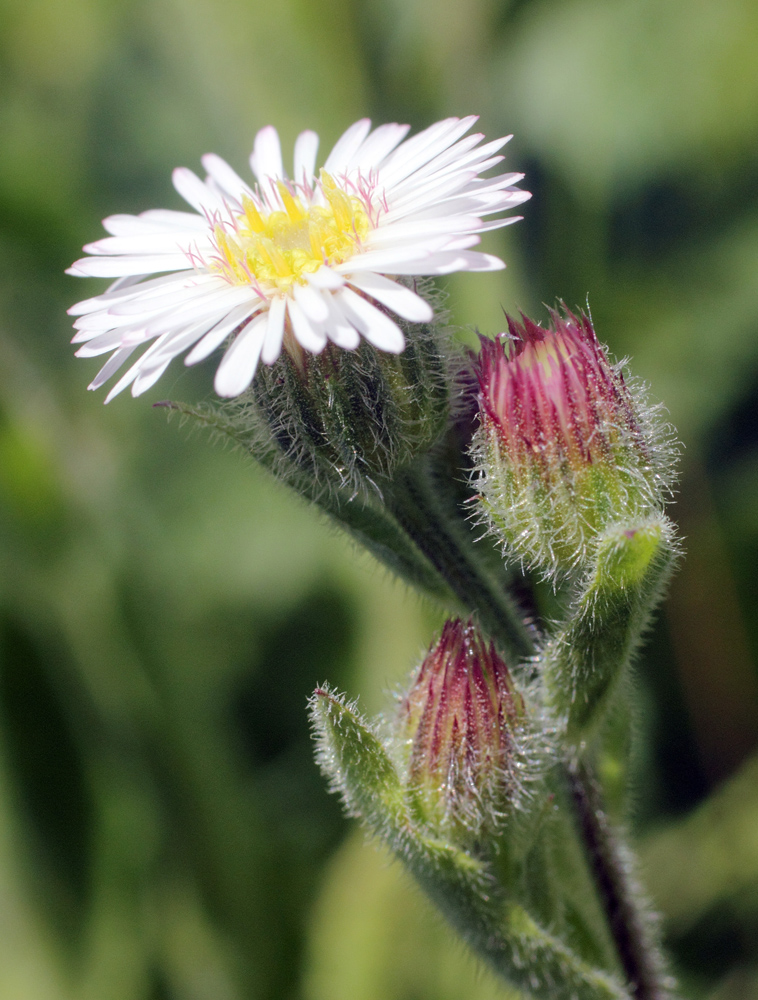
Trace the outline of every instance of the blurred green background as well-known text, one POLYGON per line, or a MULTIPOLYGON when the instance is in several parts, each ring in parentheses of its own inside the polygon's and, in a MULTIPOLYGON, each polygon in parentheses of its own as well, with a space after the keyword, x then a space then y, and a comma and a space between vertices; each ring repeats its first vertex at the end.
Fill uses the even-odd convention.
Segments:
POLYGON ((256 129, 276 123, 287 149, 303 127, 320 132, 323 152, 358 117, 409 122, 418 129, 441 117, 479 112, 487 136, 515 132, 507 158, 534 194, 521 223, 487 240, 510 263, 506 273, 457 277, 448 284, 455 323, 500 330, 503 307, 545 318, 543 303, 589 304, 600 335, 666 403, 686 445, 676 512, 689 552, 642 660, 633 826, 672 953, 690 998, 758 998, 758 415, 758 6, 754 0, 252 0, 0 0, 0 999, 15 1000, 492 1000, 503 993, 463 952, 411 885, 343 817, 312 763, 304 699, 326 677, 376 712, 428 642, 440 618, 239 454, 216 447, 149 406, 160 398, 198 400, 210 394, 213 364, 190 372, 177 362, 147 398, 120 397, 108 407, 84 389, 99 363, 74 359, 65 307, 104 286, 62 275, 108 214, 180 205, 169 172, 213 149, 243 172, 256 129))

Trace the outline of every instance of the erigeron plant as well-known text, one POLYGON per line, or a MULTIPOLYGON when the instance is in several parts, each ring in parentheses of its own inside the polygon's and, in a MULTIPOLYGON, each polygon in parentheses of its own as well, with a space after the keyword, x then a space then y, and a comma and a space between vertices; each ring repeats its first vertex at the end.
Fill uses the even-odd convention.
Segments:
POLYGON ((483 144, 470 119, 447 119, 406 140, 407 127, 358 122, 345 133, 316 173, 316 134, 307 131, 296 140, 293 173, 286 175, 276 131, 259 131, 250 163, 258 182, 249 184, 212 153, 203 158, 206 179, 180 168, 173 182, 195 213, 158 210, 104 220, 111 236, 90 245, 71 273, 116 278, 109 290, 74 307, 80 356, 111 355, 89 388, 99 388, 140 348, 146 347, 105 400, 131 385, 133 396, 150 389, 179 354, 191 365, 226 345, 215 379, 219 401, 196 406, 163 403, 234 441, 302 496, 309 498, 410 585, 447 607, 451 616, 400 700, 390 731, 326 685, 315 690, 310 706, 319 764, 348 809, 393 850, 476 953, 521 993, 548 1000, 662 1000, 673 995, 653 918, 637 885, 632 853, 606 815, 597 764, 613 750, 608 734, 629 719, 630 665, 679 552, 674 531, 663 510, 671 489, 676 452, 670 428, 598 342, 589 317, 552 311, 550 327, 508 319, 508 332, 482 344, 475 360, 454 347, 429 278, 459 270, 482 271, 504 266, 499 259, 472 249, 484 231, 516 221, 503 213, 530 197, 516 186, 521 174, 479 176, 499 162, 503 140, 483 144), (564 612, 558 621, 542 621, 519 604, 528 571, 560 587, 564 612), (495 565, 482 525, 503 558, 495 565))

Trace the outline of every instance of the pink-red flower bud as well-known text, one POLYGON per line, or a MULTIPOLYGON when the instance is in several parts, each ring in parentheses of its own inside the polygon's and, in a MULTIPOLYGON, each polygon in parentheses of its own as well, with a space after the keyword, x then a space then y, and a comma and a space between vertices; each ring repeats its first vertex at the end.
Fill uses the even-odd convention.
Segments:
POLYGON ((407 781, 412 801, 421 818, 434 829, 468 839, 477 836, 485 824, 495 824, 506 810, 515 788, 514 761, 517 733, 524 716, 524 701, 513 685, 507 666, 491 644, 487 644, 476 626, 456 619, 447 621, 438 640, 433 644, 400 708, 400 730, 408 744, 407 781))
POLYGON ((483 507, 491 528, 502 540, 506 553, 549 576, 557 576, 585 562, 588 544, 609 524, 658 512, 671 483, 675 456, 666 441, 666 429, 657 424, 655 413, 625 380, 620 367, 611 364, 587 316, 576 316, 567 310, 563 316, 551 310, 552 327, 544 329, 523 316, 520 323, 508 317, 508 333, 495 340, 483 339, 478 361, 480 424, 474 444, 483 507))

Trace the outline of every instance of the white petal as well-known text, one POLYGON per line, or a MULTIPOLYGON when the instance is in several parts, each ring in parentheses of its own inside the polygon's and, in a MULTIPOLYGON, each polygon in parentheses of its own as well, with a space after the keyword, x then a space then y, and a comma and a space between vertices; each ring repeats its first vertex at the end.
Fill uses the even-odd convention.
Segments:
POLYGON ((486 271, 501 270, 506 266, 500 259, 491 255, 469 250, 450 250, 430 254, 422 261, 412 264, 400 263, 390 272, 399 275, 441 275, 461 271, 486 271))
POLYGON ((207 219, 205 214, 199 215, 187 212, 164 209, 151 209, 140 213, 140 218, 166 229, 198 229, 203 230, 207 228, 207 219))
POLYGON ((68 310, 69 316, 79 316, 100 309, 107 309, 116 304, 126 302, 134 298, 144 298, 154 294, 158 294, 170 286, 178 286, 188 287, 194 283, 205 281, 213 276, 200 274, 189 277, 183 273, 178 274, 165 274, 158 278, 150 278, 145 281, 140 280, 140 276, 119 279, 104 293, 78 302, 68 310))
MULTIPOLYGON (((379 177, 381 185, 391 185, 399 181, 436 152, 438 146, 443 149, 455 139, 447 140, 447 136, 460 125, 457 118, 449 118, 436 123, 407 140, 389 157, 379 173, 379 177)), ((463 131, 468 130, 469 124, 463 131)))
POLYGON ((212 216, 217 213, 224 212, 224 205, 222 200, 192 171, 187 168, 177 168, 173 171, 172 180, 175 188, 180 195, 202 215, 212 216))
POLYGON ((339 139, 330 153, 324 165, 324 170, 331 175, 339 175, 343 173, 371 129, 371 119, 361 119, 353 124, 339 139))
MULTIPOLYGON (((138 216, 121 214, 107 217, 102 222, 103 226, 107 232, 113 236, 130 236, 140 234, 161 232, 166 229, 157 222, 152 222, 138 216)), ((197 215, 192 218, 199 218, 197 215)))
POLYGON ((379 184, 389 188, 399 183, 454 143, 471 128, 477 119, 476 115, 461 119, 449 119, 435 124, 405 142, 396 151, 387 161, 380 172, 379 184))
POLYGON ((445 274, 464 269, 465 260, 461 251, 452 251, 448 249, 421 254, 410 260, 398 259, 380 269, 382 274, 417 276, 441 274, 445 274))
POLYGON ((306 274, 306 280, 317 289, 325 289, 334 290, 344 285, 344 279, 330 268, 324 265, 316 273, 306 274))
POLYGON ((370 250, 379 249, 409 241, 418 242, 441 235, 454 234, 466 234, 479 231, 482 225, 481 220, 475 216, 443 216, 419 221, 403 221, 380 227, 371 232, 365 244, 370 250))
POLYGON ((213 153, 208 153, 201 157, 201 161, 208 174, 222 190, 241 204, 243 194, 252 195, 252 191, 249 185, 242 180, 229 164, 219 156, 213 153))
POLYGON ((470 182, 469 186, 465 192, 475 196, 482 193, 510 189, 511 194, 518 193, 519 189, 513 186, 524 179, 524 175, 517 173, 511 173, 498 175, 492 178, 477 178, 470 182))
POLYGON ((322 330, 317 325, 312 323, 294 299, 287 298, 287 309, 294 334, 299 343, 308 351, 315 354, 320 353, 326 345, 326 337, 322 330))
POLYGON ((414 174, 395 186, 395 192, 410 190, 420 183, 426 183, 428 180, 464 171, 472 170, 477 174, 502 161, 503 157, 490 155, 496 150, 500 148, 510 137, 497 140, 475 149, 467 149, 468 139, 451 147, 417 170, 414 174))
POLYGON ((328 295, 329 315, 325 328, 329 339, 339 347, 348 350, 355 350, 360 345, 360 335, 347 318, 333 295, 328 295))
POLYGON ((351 285, 360 289, 405 319, 414 322, 430 322, 433 317, 433 309, 426 300, 408 288, 381 275, 370 272, 352 274, 349 279, 351 285))
MULTIPOLYGON (((418 173, 418 177, 429 177, 464 170, 473 169, 477 174, 482 172, 495 163, 502 161, 503 157, 495 155, 513 136, 506 136, 482 145, 477 144, 485 137, 479 133, 476 137, 478 143, 472 148, 468 138, 458 142, 437 156, 422 168, 418 173)), ((414 182, 416 175, 404 181, 403 186, 410 185, 414 182)))
POLYGON ((75 356, 84 358, 95 357, 126 346, 132 347, 151 339, 145 332, 144 328, 135 328, 127 332, 120 330, 110 330, 92 337, 75 352, 75 356))
POLYGON ((302 285, 296 282, 292 288, 292 292, 296 301, 308 318, 316 323, 321 323, 326 320, 328 313, 328 307, 325 301, 323 294, 308 285, 302 285))
MULTIPOLYGON (((133 289, 130 287, 142 282, 142 276, 124 276, 116 279, 109 285, 104 294, 127 293, 133 289)), ((166 279, 150 279, 155 281, 166 279)), ((170 278, 171 276, 166 276, 170 278)))
POLYGON ((268 312, 256 316, 239 334, 222 359, 215 376, 214 387, 219 396, 229 398, 236 397, 246 390, 252 381, 259 360, 268 322, 268 312))
POLYGON ((504 199, 507 195, 507 207, 514 207, 524 203, 532 198, 531 192, 523 190, 511 191, 503 192, 504 199))
POLYGON ((512 207, 509 193, 494 191, 490 193, 473 194, 469 193, 453 194, 433 203, 426 208, 417 204, 409 204, 401 210, 382 217, 381 224, 388 225, 397 220, 414 221, 437 217, 441 214, 482 216, 512 207))
POLYGON ((107 304, 107 300, 103 302, 103 297, 99 296, 83 300, 70 307, 67 311, 68 315, 75 316, 82 316, 102 308, 107 304))
POLYGON ((482 222, 479 227, 478 226, 475 232, 482 233, 498 229, 522 220, 523 216, 508 216, 501 218, 482 222))
POLYGON ((293 179, 296 184, 310 186, 315 174, 319 137, 314 131, 307 130, 299 134, 296 140, 294 150, 294 168, 293 179))
POLYGON ((190 270, 194 265, 185 254, 161 254, 157 255, 142 255, 111 257, 93 257, 83 258, 75 262, 66 272, 77 276, 100 277, 113 277, 131 275, 147 275, 154 272, 190 270))
MULTIPOLYGON (((122 333, 121 343, 123 347, 143 344, 152 339, 155 339, 155 335, 143 327, 142 329, 131 329, 122 333)), ((171 335, 174 331, 169 331, 162 335, 160 339, 163 339, 171 335)))
POLYGON ((125 374, 108 393, 104 402, 108 403, 119 394, 138 377, 144 366, 149 366, 150 359, 161 345, 161 340, 159 339, 149 348, 125 374))
MULTIPOLYGON (((444 169, 448 164, 453 163, 478 144, 482 138, 482 134, 478 133, 464 138, 438 153, 425 162, 421 163, 417 161, 414 171, 404 178, 393 185, 393 199, 398 196, 400 192, 404 194, 417 187, 438 179, 437 174, 446 173, 444 169)), ((477 172, 474 168, 471 172, 472 176, 477 176, 477 172)))
POLYGON ((137 296, 133 296, 117 302, 109 307, 107 315, 114 316, 133 316, 154 314, 176 306, 183 306, 202 298, 228 290, 230 286, 215 276, 208 275, 196 280, 183 277, 183 281, 137 296))
POLYGON ((506 266, 502 260, 494 255, 469 250, 458 252, 459 257, 462 258, 464 266, 456 268, 460 270, 483 272, 503 270, 506 266))
POLYGON ((271 365, 278 357, 281 351, 284 331, 286 310, 286 298, 282 296, 276 296, 271 301, 267 333, 262 351, 261 358, 264 363, 271 365))
POLYGON ((205 360, 216 348, 220 346, 229 334, 238 326, 250 317, 256 310, 256 305, 247 303, 234 309, 225 317, 218 322, 196 345, 185 359, 185 365, 190 366, 205 360))
POLYGON ((122 338, 130 331, 140 328, 144 328, 146 321, 143 317, 127 317, 115 319, 106 313, 89 314, 78 321, 75 327, 77 331, 72 338, 71 343, 78 344, 89 342, 100 338, 108 332, 122 338))
POLYGON ((465 235, 460 237, 452 238, 445 243, 444 251, 461 250, 466 250, 481 243, 481 238, 477 235, 465 235))
POLYGON ((381 163, 403 139, 411 126, 392 123, 383 125, 374 130, 363 142, 347 164, 346 169, 351 172, 359 170, 367 174, 371 169, 377 169, 381 163))
POLYGON ((355 350, 360 344, 360 335, 356 329, 346 321, 339 325, 330 326, 327 331, 329 339, 338 347, 345 350, 355 350))
MULTIPOLYGON (((109 234, 116 236, 123 236, 136 234, 145 232, 148 224, 137 216, 125 214, 117 214, 109 217, 102 220, 102 225, 109 234)), ((155 231, 160 227, 153 225, 151 231, 155 231)))
POLYGON ((283 166, 280 140, 276 129, 272 126, 266 126, 258 132, 255 139, 253 152, 250 158, 250 165, 259 182, 263 187, 268 178, 283 179, 285 176, 283 166))
POLYGON ((103 403, 107 404, 132 383, 139 373, 139 361, 127 371, 127 373, 111 388, 103 403))
POLYGON ((383 350, 393 353, 401 353, 405 346, 405 340, 401 330, 393 321, 382 312, 348 287, 337 293, 336 298, 342 308, 350 319, 371 344, 383 350))
POLYGON ((160 364, 146 370, 142 370, 134 382, 131 390, 132 396, 136 398, 145 392, 154 385, 163 374, 173 358, 169 359, 160 364))
POLYGON ((108 307, 116 303, 124 302, 136 296, 140 297, 161 286, 187 283, 190 279, 184 274, 170 274, 140 282, 139 279, 120 279, 120 281, 134 280, 136 283, 117 288, 113 286, 102 295, 81 301, 68 309, 68 314, 77 316, 108 307))
MULTIPOLYGON (((97 333, 122 327, 132 326, 141 322, 144 311, 138 316, 113 316, 107 309, 97 312, 89 313, 77 319, 73 325, 77 333, 71 343, 78 343, 88 339, 97 333)), ((155 313, 149 313, 152 317, 155 313)))
POLYGON ((161 335, 166 332, 171 332, 191 322, 198 322, 207 317, 216 316, 219 321, 239 306, 249 306, 253 309, 260 300, 252 295, 249 288, 229 288, 225 292, 207 296, 196 302, 189 303, 186 308, 170 310, 155 317, 147 323, 147 331, 153 335, 161 335))
POLYGON ((365 252, 333 267, 337 273, 345 275, 357 270, 363 271, 367 270, 376 271, 381 273, 390 272, 400 263, 411 263, 424 260, 430 253, 442 250, 448 245, 450 238, 445 236, 440 236, 413 244, 408 244, 397 247, 389 247, 365 252))
POLYGON ((200 254, 206 252, 212 248, 209 231, 207 237, 196 232, 178 232, 115 236, 106 237, 83 247, 85 252, 96 255, 138 255, 186 253, 190 248, 197 249, 200 254))
POLYGON ((101 387, 125 362, 137 347, 126 347, 118 349, 114 352, 92 381, 87 388, 90 390, 95 390, 101 387))
POLYGON ((114 236, 129 236, 150 233, 179 232, 190 232, 195 233, 207 230, 208 224, 206 218, 193 213, 177 212, 166 210, 151 210, 138 216, 128 215, 113 215, 103 220, 103 225, 107 232, 114 236))
POLYGON ((79 332, 72 342, 79 342, 99 331, 120 328, 156 320, 171 310, 178 315, 186 308, 194 308, 213 295, 219 295, 210 288, 170 288, 165 295, 139 296, 117 302, 109 307, 98 312, 88 313, 76 320, 74 326, 79 332))
POLYGON ((190 325, 183 329, 178 329, 166 338, 156 356, 158 361, 166 358, 170 360, 183 353, 202 338, 216 323, 215 317, 206 318, 201 321, 190 325))
POLYGON ((464 191, 467 185, 476 175, 472 170, 456 175, 434 179, 399 196, 394 195, 388 200, 389 210, 381 219, 381 224, 388 224, 401 216, 407 216, 425 209, 436 208, 439 213, 437 203, 460 192, 464 191))

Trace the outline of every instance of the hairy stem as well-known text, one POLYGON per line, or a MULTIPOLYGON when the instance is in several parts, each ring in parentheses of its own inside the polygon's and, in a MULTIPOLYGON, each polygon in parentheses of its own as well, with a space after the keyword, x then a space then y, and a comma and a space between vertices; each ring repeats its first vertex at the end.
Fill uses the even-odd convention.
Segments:
POLYGON ((469 611, 477 613, 485 630, 497 640, 514 663, 532 654, 534 647, 534 640, 515 604, 500 588, 470 550, 470 543, 462 534, 467 530, 465 525, 451 521, 437 499, 427 479, 425 467, 417 465, 400 474, 393 480, 392 489, 386 500, 397 520, 415 544, 448 583, 453 593, 469 611))
MULTIPOLYGON (((586 760, 572 762, 568 768, 569 786, 578 820, 578 828, 597 890, 631 995, 636 1000, 672 1000, 671 983, 664 970, 664 961, 656 940, 654 920, 648 915, 630 871, 630 862, 603 808, 601 791, 586 760)), ((430 485, 427 469, 415 467, 394 480, 392 494, 387 501, 398 521, 419 549, 447 581, 456 597, 469 609, 477 612, 483 626, 514 658, 524 658, 533 651, 533 638, 513 603, 471 553, 468 539, 464 538, 465 525, 451 520, 430 485)))
POLYGON ((652 917, 646 913, 629 868, 629 862, 603 808, 602 793, 587 761, 574 759, 567 767, 570 788, 582 836, 596 884, 621 963, 628 981, 630 994, 637 1000, 672 1000, 671 979, 665 974, 663 958, 655 940, 655 929, 652 917))
MULTIPOLYGON (((630 864, 603 808, 601 791, 586 760, 572 762, 568 768, 569 785, 578 820, 579 831, 620 962, 628 981, 630 995, 637 1000, 672 1000, 671 981, 665 974, 663 957, 655 939, 654 921, 648 916, 630 872, 630 864)), ((387 499, 398 521, 418 547, 448 582, 453 592, 464 605, 477 612, 485 629, 503 645, 506 652, 521 659, 533 651, 533 638, 514 605, 475 559, 462 535, 466 527, 450 520, 429 484, 428 471, 415 468, 395 480, 392 497, 387 499)))

